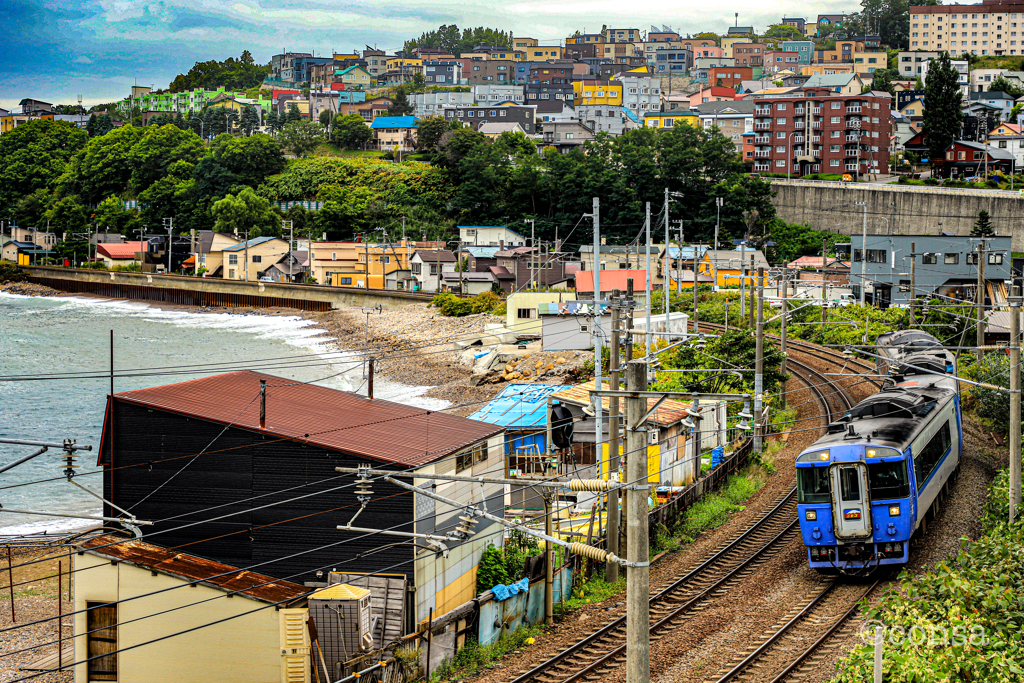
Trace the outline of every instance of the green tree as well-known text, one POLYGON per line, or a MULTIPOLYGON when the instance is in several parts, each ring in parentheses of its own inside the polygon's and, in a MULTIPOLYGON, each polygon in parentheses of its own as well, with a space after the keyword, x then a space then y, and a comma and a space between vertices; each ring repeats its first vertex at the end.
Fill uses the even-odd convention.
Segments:
POLYGON ((302 120, 302 115, 298 108, 297 104, 293 103, 288 105, 288 110, 286 114, 286 123, 298 122, 298 121, 302 120))
POLYGON ((238 138, 228 135, 219 135, 213 142, 211 146, 212 155, 224 168, 236 176, 239 182, 255 187, 261 183, 269 176, 279 173, 284 169, 286 162, 282 146, 278 141, 266 134, 255 134, 245 138, 238 138))
MULTIPOLYGON (((195 133, 172 126, 147 127, 142 136, 129 152, 128 159, 132 169, 131 184, 138 191, 142 191, 149 187, 152 183, 168 174, 173 164, 183 162, 193 167, 204 155, 203 143, 195 133)), ((191 174, 190 167, 187 175, 191 174)))
POLYGON ((279 236, 281 228, 278 214, 273 211, 267 199, 258 195, 250 188, 244 188, 236 195, 229 194, 212 206, 212 214, 215 220, 214 230, 222 233, 243 232, 248 230, 250 238, 264 236, 279 236))
POLYGON ((181 92, 199 88, 213 89, 222 86, 234 92, 260 86, 269 72, 268 66, 260 66, 255 64, 251 54, 246 49, 238 60, 230 57, 223 61, 211 60, 204 62, 198 62, 185 74, 179 74, 171 83, 168 89, 172 92, 181 92))
POLYGON ((403 116, 413 113, 413 108, 408 99, 406 92, 404 88, 399 88, 392 100, 392 104, 388 110, 388 116, 403 116))
POLYGON ((335 117, 333 125, 334 138, 339 145, 348 149, 360 149, 373 138, 373 133, 360 114, 348 114, 335 117))
POLYGON ((45 216, 51 230, 58 232, 71 232, 84 231, 90 222, 88 212, 75 197, 65 197, 54 204, 45 216))
POLYGON ((995 231, 992 225, 991 218, 989 212, 984 209, 978 212, 978 217, 971 230, 970 235, 976 237, 988 237, 995 236, 995 231))
POLYGON ((334 185, 323 188, 316 199, 324 203, 313 219, 317 229, 322 232, 327 232, 332 239, 350 239, 354 233, 368 228, 367 215, 368 210, 375 197, 367 187, 346 187, 334 185))
POLYGON ((692 40, 705 40, 712 41, 716 45, 718 45, 720 40, 720 36, 712 32, 702 32, 694 35, 692 40))
POLYGON ((104 232, 115 232, 128 235, 137 222, 138 212, 133 210, 126 210, 121 199, 116 196, 109 196, 99 203, 92 215, 92 221, 104 232))
POLYGON ((320 112, 318 119, 321 124, 327 132, 329 137, 331 134, 331 126, 334 116, 333 112, 328 109, 326 109, 320 112))
POLYGON ((89 141, 88 134, 67 121, 31 120, 0 136, 0 216, 9 217, 10 211, 21 198, 36 191, 53 185, 65 171, 72 159, 89 141))
POLYGON ((283 124, 281 122, 276 110, 272 108, 266 119, 266 125, 269 132, 274 133, 279 132, 283 124))
POLYGON ((452 130, 458 125, 453 121, 450 122, 442 116, 433 116, 422 118, 417 120, 416 124, 417 130, 417 142, 419 149, 426 151, 433 151, 439 142, 442 136, 448 131, 452 130))
POLYGON ((1016 99, 1024 97, 1024 88, 1013 83, 1000 74, 997 78, 992 81, 988 87, 988 91, 993 92, 1000 91, 1012 96, 1016 99))
POLYGON ((780 40, 806 40, 805 36, 795 27, 784 24, 774 24, 769 27, 764 34, 764 38, 770 38, 780 40))
POLYGON ((933 162, 944 158, 945 151, 960 133, 962 95, 959 84, 959 72, 952 66, 948 52, 943 52, 938 59, 932 61, 926 77, 924 102, 923 131, 926 135, 930 156, 933 162))
POLYGON ((282 145, 290 150, 298 157, 307 156, 319 146, 325 139, 323 129, 319 123, 304 119, 297 121, 291 121, 282 128, 279 137, 282 145))
POLYGON ((33 227, 45 225, 47 212, 51 209, 56 200, 53 194, 45 189, 37 189, 36 191, 21 198, 17 203, 14 209, 13 216, 18 225, 25 227, 33 227))
POLYGON ((464 52, 470 51, 479 45, 489 45, 508 48, 512 46, 512 34, 501 30, 482 27, 460 30, 456 24, 440 26, 437 30, 422 33, 418 38, 405 41, 403 49, 409 55, 415 47, 440 48, 458 57, 464 52))
POLYGON ((257 131, 260 125, 260 115, 257 111, 255 106, 251 105, 246 105, 242 111, 239 124, 243 132, 246 136, 251 136, 257 131))
POLYGON ((120 194, 127 190, 133 174, 134 164, 131 158, 131 152, 146 133, 146 129, 124 125, 103 136, 91 138, 85 148, 77 154, 72 164, 74 172, 65 192, 80 194, 83 200, 91 204, 96 204, 111 195, 120 194))
MULTIPOLYGON (((893 102, 895 102, 895 87, 893 82, 894 74, 887 69, 877 69, 873 74, 873 80, 869 89, 873 91, 886 92, 890 94, 893 98, 893 102)), ((898 73, 894 76, 898 78, 898 73)))
POLYGON ((1020 114, 1024 107, 1024 103, 1018 102, 1012 107, 1008 117, 1008 123, 1018 124, 1020 114))

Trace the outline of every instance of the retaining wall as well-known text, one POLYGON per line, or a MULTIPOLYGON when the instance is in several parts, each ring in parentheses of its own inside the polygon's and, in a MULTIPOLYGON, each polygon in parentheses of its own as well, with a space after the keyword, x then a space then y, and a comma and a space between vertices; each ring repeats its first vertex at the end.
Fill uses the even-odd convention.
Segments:
POLYGON ((274 307, 295 308, 301 310, 322 311, 350 306, 382 307, 389 309, 399 309, 410 304, 428 302, 432 299, 432 294, 380 290, 348 289, 323 286, 236 281, 173 275, 102 271, 40 266, 22 266, 31 281, 63 291, 94 294, 102 296, 166 302, 179 304, 269 308, 274 307))
POLYGON ((887 226, 895 234, 938 234, 943 231, 967 236, 982 209, 989 211, 996 234, 1012 236, 1012 251, 1024 251, 1024 195, 1018 192, 991 190, 976 190, 900 185, 877 185, 813 181, 791 181, 772 179, 772 187, 777 193, 773 201, 779 216, 789 222, 807 223, 818 229, 849 234, 861 234, 864 208, 856 202, 866 202, 868 234, 886 234, 887 226))

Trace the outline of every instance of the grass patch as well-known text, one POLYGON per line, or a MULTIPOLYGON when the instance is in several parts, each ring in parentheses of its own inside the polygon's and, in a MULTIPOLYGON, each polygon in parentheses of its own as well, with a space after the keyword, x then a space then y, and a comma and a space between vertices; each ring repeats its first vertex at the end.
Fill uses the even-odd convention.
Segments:
POLYGON ((533 644, 534 638, 542 632, 543 626, 539 624, 525 624, 511 633, 503 636, 499 640, 489 645, 483 646, 475 638, 469 637, 463 648, 457 651, 454 656, 444 661, 441 666, 431 673, 429 681, 435 682, 457 680, 467 677, 489 666, 509 653, 533 644))
MULTIPOLYGON (((570 598, 564 601, 564 613, 588 604, 596 604, 625 591, 626 586, 624 573, 618 582, 611 584, 604 580, 603 565, 598 567, 590 578, 579 581, 574 589, 570 598)), ((562 605, 558 604, 556 610, 562 609, 562 605)))
POLYGON ((683 520, 676 529, 685 540, 691 540, 701 533, 718 527, 725 523, 733 513, 744 509, 743 503, 763 486, 768 473, 761 467, 756 465, 746 469, 742 474, 730 477, 726 485, 720 492, 708 495, 688 509, 683 520))

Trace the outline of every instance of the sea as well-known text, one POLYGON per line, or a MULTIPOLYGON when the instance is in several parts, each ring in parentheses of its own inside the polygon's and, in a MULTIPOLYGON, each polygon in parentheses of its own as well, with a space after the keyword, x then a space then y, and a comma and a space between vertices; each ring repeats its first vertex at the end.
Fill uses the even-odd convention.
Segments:
MULTIPOLYGON (((93 447, 92 452, 79 452, 75 481, 102 496, 102 486, 96 462, 110 380, 112 330, 114 383, 115 392, 182 381, 229 370, 256 369, 276 376, 366 394, 362 358, 339 350, 314 322, 298 316, 223 313, 158 307, 139 302, 73 297, 28 297, 0 292, 0 438, 58 443, 68 440, 93 447)), ((69 515, 98 516, 102 502, 64 479, 62 451, 53 449, 0 475, 0 537, 69 531, 97 524, 89 519, 4 512, 5 508, 69 515)), ((423 396, 431 387, 388 383, 378 376, 375 380, 375 397, 435 410, 449 407, 446 401, 423 396)), ((37 450, 32 446, 0 444, 0 468, 37 450)))

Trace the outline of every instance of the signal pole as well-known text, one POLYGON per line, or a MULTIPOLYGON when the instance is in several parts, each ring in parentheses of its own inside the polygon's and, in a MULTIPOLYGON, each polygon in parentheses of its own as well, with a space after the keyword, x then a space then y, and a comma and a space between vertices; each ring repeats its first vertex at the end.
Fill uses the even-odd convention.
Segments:
POLYGON ((652 292, 651 263, 650 257, 651 241, 651 222, 650 203, 646 202, 646 258, 645 262, 646 278, 646 311, 645 320, 646 328, 645 343, 646 347, 644 356, 651 354, 651 346, 653 339, 651 327, 652 292))
POLYGON ((754 451, 760 455, 762 448, 762 433, 763 429, 762 420, 763 368, 764 323, 763 318, 763 284, 764 274, 763 267, 758 267, 757 272, 756 341, 754 403, 754 418, 755 422, 754 439, 754 451))
POLYGON ((985 354, 981 349, 984 343, 984 317, 985 283, 984 260, 986 252, 984 240, 977 245, 977 265, 976 308, 977 323, 976 328, 976 345, 978 348, 978 359, 979 363, 985 354))
MULTIPOLYGON (((591 217, 593 221, 594 289, 595 302, 600 302, 601 298, 600 277, 600 217, 599 198, 594 196, 591 217)), ((600 324, 601 316, 600 303, 595 303, 595 314, 594 323, 591 328, 594 342, 595 389, 599 390, 603 389, 602 382, 600 324)), ((598 472, 599 478, 602 458, 603 416, 603 399, 598 396, 594 406, 595 412, 595 447, 598 472)))
POLYGON ((1009 490, 1009 522, 1015 521, 1021 501, 1021 420, 1020 319, 1022 298, 1018 287, 1014 286, 1010 298, 1011 332, 1009 343, 1010 359, 1010 373, 1009 468, 1010 477, 1009 490))
POLYGON ((172 263, 173 243, 172 239, 173 227, 173 218, 162 218, 163 226, 168 230, 168 258, 167 273, 168 275, 172 274, 172 263))
MULTIPOLYGON (((781 371, 785 375, 787 371, 787 322, 788 300, 788 263, 783 262, 781 309, 781 342, 780 349, 782 354, 781 371)), ((783 410, 786 408, 786 400, 787 396, 784 384, 781 393, 781 406, 783 410)))
MULTIPOLYGON (((668 328, 668 315, 670 311, 669 301, 670 287, 670 262, 669 251, 670 245, 669 222, 669 191, 667 187, 665 189, 664 210, 665 244, 665 252, 663 284, 663 311, 666 317, 666 331, 668 328)), ((681 258, 681 243, 678 248, 677 258, 681 258)))
MULTIPOLYGON (((647 411, 647 399, 643 397, 626 398, 627 450, 627 482, 639 488, 629 490, 626 495, 627 529, 627 559, 643 566, 627 568, 627 663, 626 680, 630 683, 648 683, 650 674, 649 586, 649 549, 647 525, 648 492, 645 486, 648 478, 646 421, 638 424, 647 411)), ((637 360, 627 364, 627 390, 632 391, 647 391, 647 361, 637 360)))
POLYGON ((909 316, 911 328, 916 326, 915 311, 916 287, 915 267, 916 263, 916 247, 915 242, 911 242, 910 285, 909 316))
MULTIPOLYGON (((866 299, 866 280, 867 246, 866 242, 867 234, 867 202, 856 202, 856 205, 864 206, 863 217, 862 238, 861 271, 860 294, 860 305, 865 305, 866 299)), ((859 164, 858 166, 858 174, 859 172, 859 164)))

